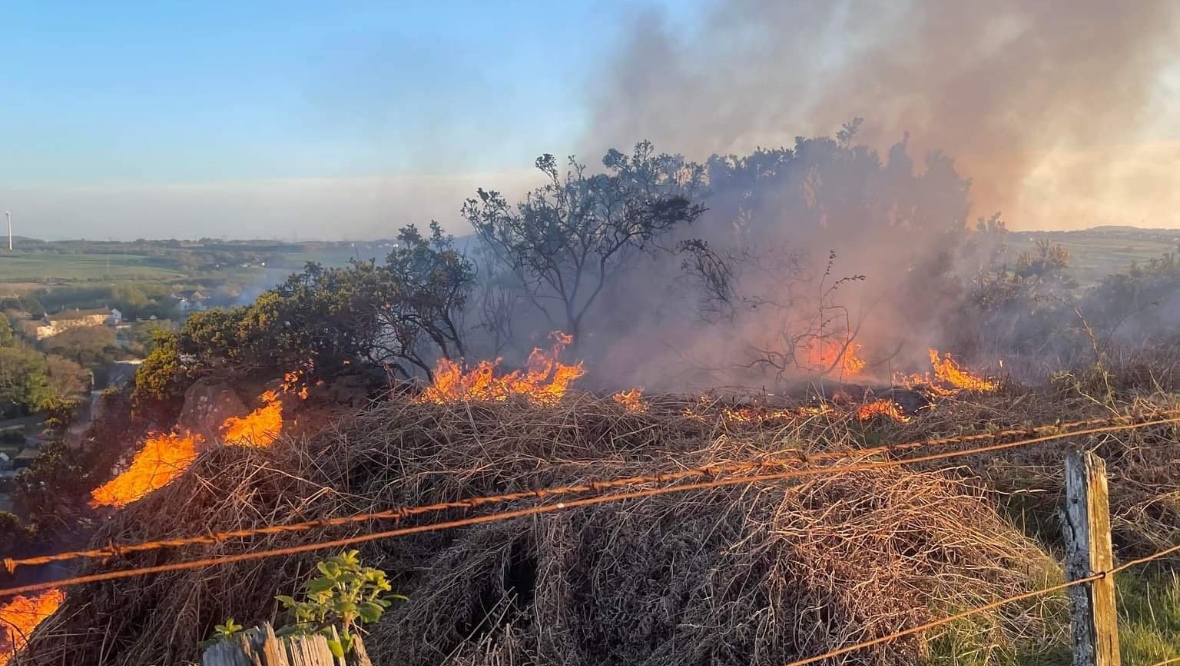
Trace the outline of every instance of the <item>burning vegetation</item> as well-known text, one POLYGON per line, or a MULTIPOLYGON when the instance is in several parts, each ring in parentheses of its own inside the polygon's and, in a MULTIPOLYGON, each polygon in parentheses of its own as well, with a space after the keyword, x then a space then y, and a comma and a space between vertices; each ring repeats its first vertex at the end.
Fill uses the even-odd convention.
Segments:
POLYGON ((940 356, 939 350, 929 349, 929 357, 932 368, 932 373, 903 376, 898 379, 898 383, 908 388, 921 387, 938 396, 949 397, 961 392, 976 393, 991 393, 999 390, 999 384, 995 381, 986 379, 975 374, 963 367, 953 359, 949 352, 940 356))
POLYGON ((109 507, 122 508, 150 493, 166 486, 185 472, 197 457, 198 446, 202 440, 198 435, 173 433, 151 435, 144 443, 142 448, 134 457, 126 470, 116 475, 114 479, 92 491, 92 505, 96 507, 109 507))
POLYGON ((240 446, 268 447, 281 435, 283 425, 282 404, 277 393, 273 391, 267 391, 260 396, 260 401, 265 404, 244 417, 229 417, 221 427, 223 440, 228 446, 240 446))
MULTIPOLYGON (((887 469, 814 477, 805 480, 646 499, 368 544, 364 560, 399 576, 398 589, 412 599, 373 626, 364 640, 375 663, 438 664, 438 651, 471 657, 469 664, 542 663, 545 655, 571 649, 585 662, 624 664, 661 654, 653 663, 673 665, 683 653, 723 649, 739 663, 775 665, 904 629, 942 615, 949 604, 976 606, 1031 589, 1057 572, 1039 543, 1003 517, 980 482, 1006 489, 1013 458, 992 466, 988 460, 971 461, 970 482, 933 470, 887 469), (823 620, 830 632, 796 632, 799 623, 823 620), (568 633, 516 630, 554 623, 569 627, 568 633), (569 604, 570 596, 594 593, 597 603, 569 604), (752 631, 750 621, 768 608, 761 631, 752 631)), ((846 456, 848 464, 862 460, 852 446, 864 429, 853 417, 801 419, 767 428, 727 429, 720 405, 693 398, 660 397, 643 412, 624 413, 617 400, 582 396, 540 406, 524 399, 436 403, 390 398, 318 434, 307 444, 317 456, 293 455, 282 446, 248 451, 233 446, 199 457, 190 473, 111 518, 95 538, 99 544, 191 534, 193 523, 211 531, 266 526, 289 512, 290 498, 301 498, 300 521, 346 516, 363 506, 409 506, 609 478, 751 461, 789 449, 846 456), (321 491, 348 487, 348 495, 321 491)), ((29 664, 89 663, 126 666, 193 660, 198 642, 227 617, 267 617, 275 591, 288 589, 321 555, 280 557, 272 566, 234 563, 219 577, 200 571, 171 572, 143 585, 96 583, 67 598, 59 629, 78 639, 44 641, 31 650, 29 664), (108 641, 118 644, 117 658, 102 659, 108 641), (215 599, 194 610, 191 599, 215 599), (190 622, 175 622, 185 612, 194 613, 190 622)), ((998 613, 989 617, 988 649, 1036 654, 1068 636, 1064 603, 1054 598, 1039 616, 998 613)), ((962 432, 963 424, 988 423, 1005 405, 1001 396, 980 393, 973 401, 942 400, 933 412, 909 420, 904 441, 962 432)), ((1118 520, 1119 543, 1149 545, 1136 531, 1139 501, 1162 487, 1122 487, 1111 497, 1118 520)), ((931 649, 930 639, 916 636, 862 652, 864 662, 888 666, 921 662, 931 649)), ((299 534, 265 536, 265 547, 274 548, 365 533, 372 526, 357 524, 299 534)), ((1108 414, 1095 405, 1041 404, 1042 414, 1007 414, 1001 426, 1020 427, 1027 418, 1050 419, 1065 407, 1088 416, 1108 414)), ((1104 438, 1115 465, 1133 464, 1117 452, 1142 447, 1143 435, 1104 438)), ((199 557, 201 552, 128 554, 126 567, 199 557)), ((1018 483, 1050 488, 1060 475, 1044 475, 1045 457, 1033 453, 1027 470, 1041 472, 1018 483)), ((1163 431, 1151 435, 1153 461, 1175 457, 1177 444, 1163 431)), ((259 542, 230 540, 207 548, 209 554, 232 555, 261 547, 259 542)), ((893 417, 888 403, 867 403, 870 421, 893 417)))
POLYGON ((857 408, 856 415, 857 420, 864 422, 873 420, 877 418, 882 418, 894 421, 900 423, 904 423, 908 421, 909 417, 902 413, 901 409, 894 400, 884 399, 878 399, 864 404, 857 408))
POLYGON ((574 341, 572 336, 557 331, 550 335, 553 343, 550 349, 534 348, 527 360, 525 369, 503 374, 498 373, 500 361, 481 361, 472 368, 465 370, 460 364, 447 359, 441 359, 434 371, 433 380, 418 399, 423 402, 444 403, 458 401, 504 401, 518 396, 536 404, 554 404, 561 400, 572 382, 586 373, 581 361, 570 365, 562 364, 558 359, 563 349, 574 341))
MULTIPOLYGON (((861 460, 860 445, 910 434, 925 439, 1071 410, 1092 416, 1098 401, 1064 402, 1040 413, 1009 415, 997 380, 968 370, 1061 343, 1060 367, 1079 358, 1105 372, 1089 341, 1115 332, 1130 314, 1105 302, 1136 303, 1141 290, 1170 299, 1180 282, 1175 260, 1103 285, 1087 309, 1068 293, 1068 254, 1046 244, 1008 264, 1005 224, 996 216, 969 226, 972 181, 940 152, 915 161, 905 134, 886 153, 859 142, 857 118, 835 133, 745 155, 716 154, 699 163, 641 142, 631 152, 607 151, 600 170, 545 155, 536 161, 544 183, 516 202, 481 188, 461 209, 474 234, 470 254, 434 224, 427 235, 407 225, 384 261, 308 267, 241 309, 193 313, 178 333, 162 336, 135 379, 134 407, 167 431, 193 382, 229 375, 236 409, 200 435, 181 428, 146 437, 125 470, 90 494, 93 507, 105 507, 98 543, 133 541, 280 522, 298 505, 301 519, 339 517, 369 506, 404 506, 588 481, 607 471, 620 475, 759 460, 787 449, 861 460), (334 390, 355 379, 365 407, 295 448, 280 444, 295 420, 283 409, 321 383, 334 390), (259 385, 298 368, 247 410, 236 387, 259 385), (760 389, 723 402, 698 391, 760 389), (1081 310, 1096 313, 1097 328, 1072 323, 1081 310), (577 361, 560 360, 576 338, 577 361), (554 327, 549 348, 532 346, 554 327)), ((923 623, 935 613, 1025 590, 1053 567, 1036 539, 1005 519, 996 503, 1017 485, 981 462, 969 482, 937 471, 875 470, 744 489, 713 489, 685 501, 661 498, 407 539, 393 546, 371 543, 366 558, 399 573, 415 600, 374 629, 371 648, 382 662, 432 666, 443 653, 462 663, 642 663, 671 666, 685 660, 776 664, 923 623)), ((100 582, 67 601, 70 640, 28 650, 32 664, 145 664, 191 659, 195 644, 229 614, 259 618, 273 612, 273 595, 313 562, 297 554, 268 567, 234 566, 224 578, 180 571, 131 589, 100 582)), ((988 651, 1052 643, 1051 618, 997 614, 985 630, 988 651)), ((856 655, 870 665, 911 664, 930 655, 931 644, 916 636, 856 655)), ((219 555, 337 536, 355 526, 303 535, 268 534, 265 542, 216 544, 219 555)), ((1142 395, 1117 395, 1108 383, 1102 399, 1127 414, 1157 408, 1142 395)), ((1126 525, 1148 519, 1123 497, 1120 543, 1145 542, 1126 525)), ((1026 470, 1040 498, 1059 492, 1036 459, 1026 470)), ((1153 451, 1162 470, 1176 455, 1167 438, 1153 451)), ((127 566, 174 557, 166 553, 126 557, 127 566)), ((1152 332, 1174 330, 1177 317, 1165 311, 1152 332)), ((1141 442, 1103 440, 1117 452, 1141 442)), ((55 604, 18 600, 50 613, 55 604)))
POLYGON ((14 597, 0 608, 0 626, 4 633, 3 640, 0 644, 0 666, 8 664, 14 654, 25 646, 28 638, 40 623, 52 615, 61 605, 66 598, 62 591, 54 589, 32 597, 20 596, 14 597))
MULTIPOLYGON (((148 437, 140 451, 135 454, 126 470, 119 473, 110 481, 92 491, 91 506, 121 508, 171 483, 188 469, 196 458, 204 439, 199 434, 175 431, 167 434, 155 434, 148 437)), ((220 426, 221 441, 228 446, 264 448, 271 446, 282 433, 284 423, 281 395, 275 391, 265 391, 258 399, 264 404, 243 417, 228 417, 220 426)), ((280 390, 306 399, 308 389, 297 382, 297 376, 289 374, 280 390)))
POLYGON ((637 388, 633 388, 628 390, 618 392, 612 395, 612 399, 630 413, 641 413, 647 411, 647 405, 643 402, 642 395, 642 390, 637 388))

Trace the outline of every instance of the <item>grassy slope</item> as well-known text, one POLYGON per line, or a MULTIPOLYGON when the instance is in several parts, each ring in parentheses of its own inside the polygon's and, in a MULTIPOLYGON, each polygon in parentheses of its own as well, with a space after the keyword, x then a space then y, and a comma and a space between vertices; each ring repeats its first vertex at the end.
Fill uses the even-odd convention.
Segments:
POLYGON ((1176 244, 1165 234, 1154 236, 1137 236, 1117 234, 1091 234, 1084 232, 1064 234, 1036 234, 1014 232, 1010 233, 1008 261, 1012 264, 1022 251, 1032 251, 1038 238, 1048 238, 1052 243, 1061 245, 1071 253, 1071 272, 1081 286, 1091 286, 1109 274, 1127 270, 1133 262, 1143 263, 1176 249, 1176 244))

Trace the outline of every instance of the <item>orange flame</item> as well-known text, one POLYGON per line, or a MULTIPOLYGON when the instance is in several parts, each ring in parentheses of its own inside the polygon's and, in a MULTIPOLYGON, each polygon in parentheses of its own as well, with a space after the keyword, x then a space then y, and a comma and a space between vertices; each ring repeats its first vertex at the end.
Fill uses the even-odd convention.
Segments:
POLYGON ((14 654, 26 645, 28 637, 39 624, 53 614, 64 603, 65 595, 61 590, 52 589, 33 597, 17 596, 0 609, 0 626, 5 634, 0 643, 0 666, 6 665, 14 654))
POLYGON ((496 371, 501 361, 481 361, 474 367, 465 372, 458 364, 447 359, 440 359, 435 370, 433 381, 416 401, 442 403, 466 400, 475 401, 503 401, 513 396, 521 396, 536 404, 554 404, 561 400, 570 384, 586 373, 581 362, 571 365, 562 364, 557 359, 564 347, 572 342, 572 336, 556 331, 551 336, 555 343, 549 352, 536 347, 527 359, 526 370, 497 376, 496 371))
MULTIPOLYGON (((283 381, 281 385, 281 391, 284 393, 294 393, 299 396, 301 400, 307 400, 309 392, 309 388, 304 381, 304 373, 299 370, 285 373, 283 381)), ((323 380, 320 380, 321 385, 323 380)))
POLYGON ((630 413, 642 413, 647 411, 647 406, 642 400, 642 390, 637 388, 633 388, 626 391, 620 391, 612 396, 613 400, 624 408, 624 410, 630 413))
MULTIPOLYGON (((107 506, 121 508, 167 485, 180 476, 196 459, 198 445, 204 441, 199 434, 174 433, 153 435, 147 439, 142 450, 134 456, 128 469, 92 492, 91 505, 95 507, 107 506)), ((268 391, 259 396, 264 405, 244 417, 228 417, 220 427, 224 444, 231 446, 246 446, 264 448, 270 446, 281 434, 283 425, 282 404, 275 391, 268 391)), ((298 377, 288 373, 283 391, 293 390, 298 377)), ((306 387, 299 394, 306 392, 306 387)))
POLYGON ((940 355, 937 349, 929 349, 929 356, 934 374, 916 374, 898 377, 899 383, 908 388, 923 386, 936 395, 951 396, 964 391, 978 393, 996 392, 999 388, 999 383, 975 375, 958 364, 949 353, 940 355))
POLYGON ((858 375, 866 365, 866 361, 857 355, 862 346, 849 340, 844 342, 827 338, 814 338, 806 345, 805 352, 808 366, 812 368, 840 370, 847 375, 858 375))
POLYGON ((864 404, 859 407, 856 413, 856 419, 863 422, 872 420, 879 417, 890 419, 899 423, 905 423, 910 419, 902 413, 899 407, 894 401, 886 399, 879 399, 864 404))
POLYGON ((282 405, 275 391, 266 391, 260 398, 264 405, 244 417, 228 417, 221 427, 224 443, 233 446, 249 446, 263 448, 270 446, 281 433, 283 424, 282 405))
POLYGON ((936 379, 957 389, 972 392, 995 392, 998 388, 998 384, 972 374, 960 366, 954 361, 949 353, 944 354, 940 361, 938 350, 930 349, 929 354, 936 379))
POLYGON ((147 439, 142 450, 135 455, 129 468, 104 485, 92 491, 92 507, 109 506, 121 508, 166 485, 179 476, 190 466, 197 456, 197 446, 203 439, 198 435, 184 435, 175 433, 153 435, 147 439))

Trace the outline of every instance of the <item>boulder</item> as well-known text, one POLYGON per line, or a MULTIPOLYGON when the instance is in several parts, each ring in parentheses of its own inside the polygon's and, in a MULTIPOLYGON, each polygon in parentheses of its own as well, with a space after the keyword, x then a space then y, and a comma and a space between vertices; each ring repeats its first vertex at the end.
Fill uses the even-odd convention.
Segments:
POLYGON ((242 417, 248 414, 249 410, 233 389, 226 382, 213 378, 203 378, 194 383, 186 392, 183 408, 177 422, 177 426, 180 430, 198 434, 204 439, 204 446, 207 447, 217 440, 221 426, 228 417, 242 417))

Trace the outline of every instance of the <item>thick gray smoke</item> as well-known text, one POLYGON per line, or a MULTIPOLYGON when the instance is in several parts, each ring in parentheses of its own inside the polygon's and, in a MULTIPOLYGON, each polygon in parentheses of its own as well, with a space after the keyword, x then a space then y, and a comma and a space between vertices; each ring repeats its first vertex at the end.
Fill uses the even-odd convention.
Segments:
POLYGON ((814 322, 843 317, 869 359, 879 358, 878 376, 923 360, 926 346, 961 337, 975 326, 961 317, 978 244, 956 233, 975 219, 1001 210, 1012 227, 1079 227, 1111 222, 1141 224, 1155 211, 1152 200, 1169 201, 1165 164, 1150 165, 1153 174, 1126 167, 1140 154, 1157 154, 1177 126, 1172 101, 1161 96, 1168 68, 1180 53, 1180 3, 1168 0, 1121 3, 1098 0, 722 0, 698 28, 679 34, 658 14, 645 15, 632 26, 629 42, 609 69, 581 150, 583 156, 650 138, 659 148, 702 160, 713 154, 746 156, 760 146, 794 148, 795 164, 751 202, 742 186, 729 189, 741 202, 728 201, 725 186, 713 188, 709 214, 690 231, 724 252, 756 256, 733 281, 745 306, 728 320, 703 325, 655 315, 671 300, 661 291, 643 298, 643 285, 666 282, 643 272, 608 307, 630 325, 624 340, 605 343, 608 370, 656 385, 681 382, 669 368, 690 366, 728 368, 702 381, 751 384, 759 375, 734 372, 760 348, 783 348, 782 331, 806 331, 814 322), (795 136, 832 136, 853 117, 865 118, 853 142, 878 151, 879 157, 795 143, 795 136), (773 247, 807 257, 782 276, 761 270, 773 247), (862 274, 866 280, 845 285, 825 303, 822 290, 840 277, 862 274), (831 275, 820 276, 828 250, 838 251, 831 275), (1111 207, 1080 206, 1098 199, 1120 202, 1113 218, 1111 207), (1129 205, 1114 195, 1130 187, 1138 193, 1129 205))
MULTIPOLYGON (((1066 319, 1026 315, 1031 303, 1061 298, 1048 274, 1014 276, 996 262, 1003 233, 969 232, 975 220, 999 211, 1013 228, 1086 226, 1102 222, 1139 223, 1156 200, 1167 201, 1180 187, 1158 187, 1171 164, 1155 163, 1150 179, 1126 168, 1138 154, 1156 154, 1180 126, 1166 93, 1169 68, 1180 53, 1180 3, 1170 0, 1121 3, 1092 0, 720 0, 698 27, 681 34, 655 13, 636 20, 627 43, 607 69, 579 155, 590 163, 607 148, 629 149, 638 139, 702 163, 708 212, 658 243, 676 251, 634 257, 609 281, 577 348, 600 384, 676 391, 728 385, 770 388, 823 378, 882 382, 898 371, 925 370, 930 347, 942 347, 983 362, 1048 357, 1066 319), (1120 210, 1117 220, 1078 211, 1077 201, 1122 201, 1110 194, 1126 188, 1131 174, 1136 210, 1120 210), (851 342, 864 370, 844 372, 840 344, 851 342)), ((1073 308, 1059 307, 1074 326, 1073 308)))
POLYGON ((975 215, 1002 210, 1014 228, 1074 228, 1102 223, 1171 225, 1152 197, 1174 201, 1176 178, 1158 158, 1180 133, 1176 101, 1161 97, 1161 79, 1180 53, 1180 4, 1172 0, 791 0, 722 0, 696 32, 677 34, 657 15, 648 15, 633 25, 630 41, 610 70, 582 154, 595 154, 607 146, 626 146, 641 138, 698 159, 713 153, 747 153, 757 146, 790 145, 796 135, 830 134, 854 115, 867 119, 859 138, 881 150, 909 132, 911 155, 939 149, 955 157, 961 171, 972 178, 975 215), (1102 201, 1120 201, 1114 211, 1102 201))

